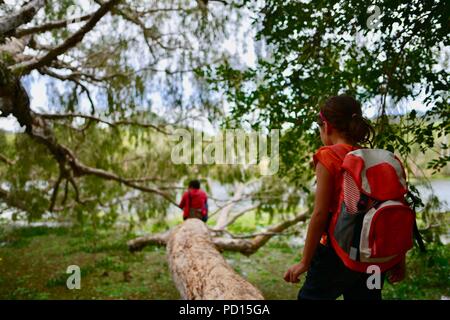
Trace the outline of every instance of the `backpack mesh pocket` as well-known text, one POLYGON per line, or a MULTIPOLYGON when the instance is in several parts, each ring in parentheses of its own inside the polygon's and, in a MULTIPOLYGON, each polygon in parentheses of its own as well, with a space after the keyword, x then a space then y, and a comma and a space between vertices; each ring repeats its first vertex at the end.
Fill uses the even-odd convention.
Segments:
POLYGON ((360 191, 356 183, 353 178, 348 172, 344 172, 343 177, 343 186, 344 200, 347 212, 349 213, 353 213, 354 214, 358 212, 358 203, 360 199, 360 191))

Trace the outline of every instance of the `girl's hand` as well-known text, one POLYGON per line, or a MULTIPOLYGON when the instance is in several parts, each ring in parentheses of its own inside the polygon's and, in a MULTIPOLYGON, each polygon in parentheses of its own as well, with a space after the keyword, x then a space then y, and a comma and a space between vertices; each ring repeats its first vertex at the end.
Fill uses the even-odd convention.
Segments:
POLYGON ((299 276, 308 270, 308 266, 302 262, 299 263, 294 265, 289 268, 286 272, 284 276, 284 279, 286 282, 297 283, 299 282, 299 276))
POLYGON ((389 282, 391 284, 402 281, 405 277, 406 271, 406 263, 405 259, 402 259, 402 261, 398 263, 398 264, 388 271, 387 277, 389 282))

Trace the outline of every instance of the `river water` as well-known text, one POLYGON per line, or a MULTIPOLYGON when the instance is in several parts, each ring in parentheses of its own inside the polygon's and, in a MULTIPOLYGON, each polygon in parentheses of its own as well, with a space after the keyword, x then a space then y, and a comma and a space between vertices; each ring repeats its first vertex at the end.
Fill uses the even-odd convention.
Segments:
MULTIPOLYGON (((425 204, 429 199, 432 194, 437 197, 441 203, 439 210, 439 212, 450 212, 450 179, 437 179, 431 181, 430 185, 426 185, 422 184, 417 186, 422 200, 425 204)), ((209 211, 214 212, 218 207, 218 205, 224 205, 232 196, 232 191, 219 183, 214 181, 209 182, 210 187, 209 196, 220 201, 209 201, 209 211)), ((61 225, 61 223, 50 221, 33 222, 29 224, 25 221, 12 221, 12 212, 5 210, 0 216, 1 220, 6 221, 8 224, 12 224, 16 226, 23 226, 27 225, 38 226, 48 226, 52 227, 61 225)), ((181 215, 181 209, 171 205, 167 213, 169 218, 173 217, 177 215, 181 215)), ((235 210, 241 210, 251 205, 251 200, 247 200, 241 202, 232 209, 235 210)), ((253 190, 247 187, 242 193, 249 193, 253 190)), ((181 192, 178 193, 177 199, 181 198, 181 192)))
POLYGON ((418 190, 419 190, 422 201, 426 202, 430 197, 433 194, 438 198, 442 205, 440 211, 445 212, 450 212, 450 179, 438 179, 431 181, 431 189, 424 185, 417 185, 418 190))

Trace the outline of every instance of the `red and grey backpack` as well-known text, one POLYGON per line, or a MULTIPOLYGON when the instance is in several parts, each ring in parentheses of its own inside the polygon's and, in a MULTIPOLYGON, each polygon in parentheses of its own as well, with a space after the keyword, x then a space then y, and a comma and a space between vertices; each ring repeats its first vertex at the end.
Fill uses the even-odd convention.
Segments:
POLYGON ((347 153, 336 145, 332 149, 343 160, 341 168, 342 172, 342 183, 338 210, 332 215, 328 232, 331 244, 339 257, 348 268, 360 272, 365 272, 370 265, 377 265, 384 272, 398 263, 413 245, 413 236, 418 235, 414 211, 405 200, 405 196, 408 191, 406 181, 404 169, 399 159, 391 152, 379 149, 358 149, 347 153))

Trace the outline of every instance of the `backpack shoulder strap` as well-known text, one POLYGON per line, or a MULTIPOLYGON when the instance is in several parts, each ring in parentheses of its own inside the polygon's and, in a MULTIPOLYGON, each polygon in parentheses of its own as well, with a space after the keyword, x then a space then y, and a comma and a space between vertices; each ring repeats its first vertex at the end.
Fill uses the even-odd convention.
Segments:
POLYGON ((192 196, 190 192, 188 190, 188 208, 191 209, 192 200, 192 196))
POLYGON ((416 219, 414 219, 414 231, 413 229, 415 239, 416 239, 418 245, 421 252, 426 252, 426 248, 422 237, 418 228, 416 219))
MULTIPOLYGON (((417 225, 416 214, 416 205, 414 202, 411 206, 414 213, 414 220, 413 233, 418 245, 421 252, 426 252, 426 248, 424 242, 417 225)), ((414 199, 414 195, 409 191, 408 190, 407 194, 410 198, 414 199)))

